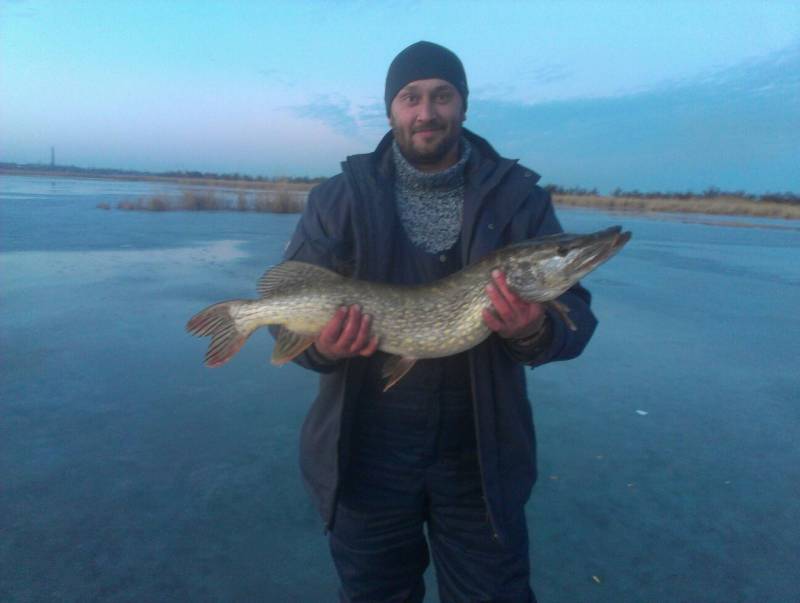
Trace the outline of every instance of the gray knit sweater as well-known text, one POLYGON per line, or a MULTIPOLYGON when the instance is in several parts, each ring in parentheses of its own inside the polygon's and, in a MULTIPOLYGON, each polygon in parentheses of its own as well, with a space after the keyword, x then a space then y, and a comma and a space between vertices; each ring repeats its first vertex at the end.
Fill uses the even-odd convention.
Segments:
POLYGON ((448 250, 456 243, 461 229, 464 197, 464 179, 465 167, 471 153, 470 143, 462 137, 460 141, 460 157, 457 163, 443 171, 430 173, 421 171, 412 166, 402 154, 396 142, 393 143, 393 156, 396 174, 395 183, 395 195, 398 214, 407 235, 414 245, 429 253, 438 253, 448 250))

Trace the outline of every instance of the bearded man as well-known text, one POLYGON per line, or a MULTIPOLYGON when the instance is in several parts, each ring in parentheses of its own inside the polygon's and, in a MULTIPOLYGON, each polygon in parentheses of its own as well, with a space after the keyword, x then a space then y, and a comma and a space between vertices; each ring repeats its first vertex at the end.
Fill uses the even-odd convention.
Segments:
MULTIPOLYGON (((536 478, 536 444, 524 368, 579 356, 596 327, 588 291, 577 284, 560 297, 578 330, 570 331, 559 316, 537 303, 525 303, 508 288, 504 274, 496 272, 487 291, 494 307, 483 314, 492 336, 471 350, 445 358, 421 360, 393 387, 384 393, 381 369, 385 357, 370 330, 370 319, 357 305, 340 309, 298 363, 321 374, 319 393, 301 429, 301 465, 304 478, 327 528, 331 553, 341 581, 341 602, 421 602, 425 594, 423 574, 432 556, 442 602, 492 601, 531 602, 529 551, 525 506, 536 478)), ((520 240, 561 232, 549 194, 536 184, 540 176, 512 160, 501 157, 486 141, 463 127, 469 94, 463 64, 452 51, 431 42, 418 42, 401 51, 389 66, 384 99, 391 129, 372 153, 347 157, 339 174, 314 189, 284 258, 312 263, 364 280, 405 284, 424 283, 447 276, 496 249, 520 240)))

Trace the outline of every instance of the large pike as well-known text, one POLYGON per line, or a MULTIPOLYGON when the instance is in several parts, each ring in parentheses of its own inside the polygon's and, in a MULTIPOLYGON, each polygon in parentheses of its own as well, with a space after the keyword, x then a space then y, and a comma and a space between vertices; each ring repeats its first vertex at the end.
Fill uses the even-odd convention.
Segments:
POLYGON ((567 315, 568 309, 556 299, 581 278, 609 259, 627 243, 632 234, 616 226, 590 235, 557 234, 516 243, 498 250, 448 277, 423 285, 405 286, 354 280, 315 265, 288 260, 267 271, 258 283, 261 299, 228 301, 215 304, 198 313, 187 323, 187 330, 196 335, 213 337, 204 359, 207 366, 216 367, 225 363, 239 350, 253 331, 265 325, 281 325, 272 356, 272 363, 284 364, 308 348, 339 307, 356 303, 372 317, 371 330, 379 339, 379 349, 393 355, 383 369, 388 380, 387 389, 404 375, 417 359, 448 356, 469 349, 483 341, 490 333, 482 318, 482 310, 492 306, 484 287, 490 283, 492 270, 499 269, 505 273, 509 285, 523 300, 550 304, 574 331, 576 327, 567 315))

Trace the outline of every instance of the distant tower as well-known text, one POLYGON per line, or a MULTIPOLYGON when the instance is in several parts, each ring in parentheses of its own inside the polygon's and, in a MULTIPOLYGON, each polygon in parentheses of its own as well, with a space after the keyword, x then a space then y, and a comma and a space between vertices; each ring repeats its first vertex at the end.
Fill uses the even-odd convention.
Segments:
POLYGON ((51 152, 50 167, 53 168, 55 167, 55 156, 54 147, 51 146, 51 152))

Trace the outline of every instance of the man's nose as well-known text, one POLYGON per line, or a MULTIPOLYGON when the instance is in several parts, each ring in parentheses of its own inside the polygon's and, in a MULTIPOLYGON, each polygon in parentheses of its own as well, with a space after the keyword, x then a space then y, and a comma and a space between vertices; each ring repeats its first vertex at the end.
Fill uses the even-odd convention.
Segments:
POLYGON ((434 120, 436 116, 435 106, 431 99, 425 99, 420 103, 418 116, 418 120, 421 121, 426 122, 434 120))

